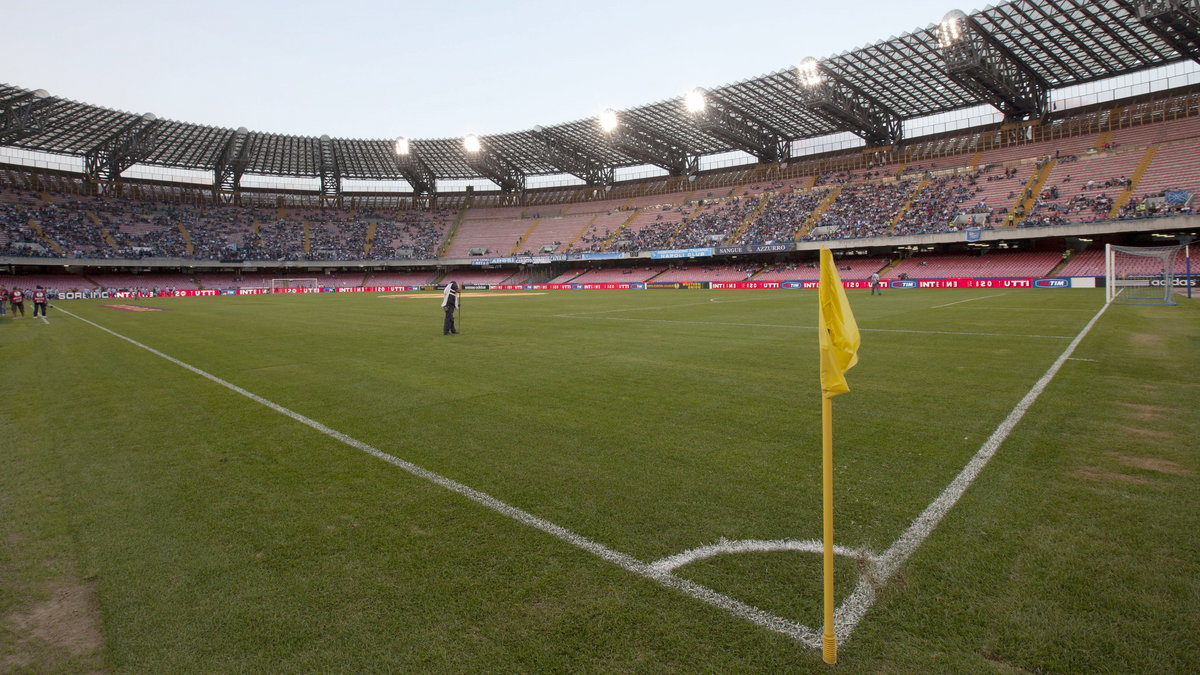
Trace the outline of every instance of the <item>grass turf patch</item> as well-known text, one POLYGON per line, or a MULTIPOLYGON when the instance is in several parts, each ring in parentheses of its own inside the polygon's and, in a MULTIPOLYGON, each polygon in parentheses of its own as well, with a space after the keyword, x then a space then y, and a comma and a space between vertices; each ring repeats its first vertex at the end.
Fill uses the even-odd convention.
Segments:
MULTIPOLYGON (((818 666, 818 653, 588 555, 380 462, 97 329, 52 311, 50 325, 19 321, 0 330, 5 352, 24 357, 5 376, 35 401, 18 409, 17 425, 41 426, 46 433, 19 436, 0 483, 21 508, 37 512, 50 497, 38 484, 58 486, 60 520, 27 525, 52 551, 7 546, 6 562, 27 581, 4 585, 10 615, 31 604, 37 584, 63 576, 43 559, 65 560, 97 587, 106 663, 116 671, 276 669, 627 670, 792 670, 818 666)), ((815 297, 799 292, 678 293, 588 292, 464 299, 463 336, 440 336, 440 311, 418 302, 359 294, 155 300, 166 313, 115 312, 87 302, 64 303, 69 310, 354 437, 647 562, 721 539, 820 537, 819 402, 816 392, 815 297)), ((1153 531, 1153 551, 1187 572, 1200 560, 1194 539, 1178 534, 1196 523, 1194 460, 1186 439, 1195 419, 1195 386, 1180 374, 1196 371, 1195 306, 1111 309, 1080 349, 1065 369, 944 524, 887 587, 841 655, 846 669, 972 668, 1106 669, 1116 657, 1139 668, 1195 662, 1196 637, 1180 630, 1198 575, 1173 576, 1169 594, 1153 591, 1159 622, 1127 611, 1165 577, 1121 589, 1145 559, 1146 526, 1165 502, 1174 514, 1153 531), (1135 647, 1171 625, 1178 640, 1172 656, 1135 647)), ((848 395, 835 400, 838 544, 880 551, 933 499, 1098 308, 1100 293, 1020 291, 939 308, 971 294, 923 291, 877 298, 851 296, 865 339, 848 395)), ((810 627, 819 626, 819 557, 775 553, 711 559, 677 573, 810 627)), ((852 562, 839 565, 839 598, 857 581, 852 562)), ((6 655, 27 639, 17 630, 3 642, 6 655)))

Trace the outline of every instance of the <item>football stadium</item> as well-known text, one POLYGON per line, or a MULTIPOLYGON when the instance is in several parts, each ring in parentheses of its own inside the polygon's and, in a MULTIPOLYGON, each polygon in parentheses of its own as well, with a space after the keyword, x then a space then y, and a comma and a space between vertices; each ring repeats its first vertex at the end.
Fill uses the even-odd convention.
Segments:
POLYGON ((1191 673, 1200 669, 1200 387, 1200 273, 1190 260, 1200 222, 1200 2, 1193 0, 1016 0, 945 15, 884 40, 843 27, 847 50, 720 86, 705 86, 579 120, 455 138, 304 136, 165 119, 25 83, 0 84, 0 348, 6 429, 0 472, 0 672, 910 672, 1191 673))

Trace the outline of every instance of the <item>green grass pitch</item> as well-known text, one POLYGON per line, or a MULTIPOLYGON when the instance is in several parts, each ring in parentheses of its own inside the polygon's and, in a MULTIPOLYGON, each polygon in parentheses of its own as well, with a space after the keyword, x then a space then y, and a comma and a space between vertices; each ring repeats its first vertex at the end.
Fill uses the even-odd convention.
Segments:
MULTIPOLYGON (((4 431, 0 461, 0 672, 797 672, 824 671, 820 651, 639 575, 361 451, 75 317, 63 309, 395 457, 445 477, 646 564, 718 541, 820 539, 820 407, 817 378, 816 293, 809 291, 465 293, 460 336, 443 336, 436 295, 338 294, 59 302, 48 319, 0 320, 4 431), (118 303, 161 309, 137 313, 105 308, 118 303)), ((1197 456, 1200 301, 1181 298, 1179 307, 1113 306, 1106 310, 965 494, 923 544, 877 591, 877 600, 840 648, 838 669, 854 672, 1190 672, 1200 663, 1200 460, 1197 456)), ((942 491, 1102 307, 1102 290, 1020 290, 849 292, 863 338, 849 393, 834 399, 836 541, 851 549, 880 554, 942 491)), ((822 561, 813 553, 777 551, 715 556, 680 567, 675 574, 767 613, 820 630, 822 561)), ((858 584, 861 565, 838 558, 838 602, 858 584)))

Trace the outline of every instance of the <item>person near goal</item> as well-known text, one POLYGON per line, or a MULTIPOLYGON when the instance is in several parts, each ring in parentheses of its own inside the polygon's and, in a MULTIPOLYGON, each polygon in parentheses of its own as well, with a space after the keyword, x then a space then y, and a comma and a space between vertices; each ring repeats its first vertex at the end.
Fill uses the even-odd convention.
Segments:
POLYGON ((457 283, 453 281, 449 281, 446 285, 441 305, 444 312, 443 335, 458 334, 454 322, 454 312, 458 309, 460 292, 457 283))

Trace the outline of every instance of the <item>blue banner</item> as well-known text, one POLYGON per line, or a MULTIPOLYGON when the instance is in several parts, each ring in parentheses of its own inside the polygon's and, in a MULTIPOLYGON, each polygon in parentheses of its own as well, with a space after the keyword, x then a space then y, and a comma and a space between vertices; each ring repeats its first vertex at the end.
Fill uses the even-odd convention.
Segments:
POLYGON ((966 237, 966 241, 973 242, 981 240, 982 228, 969 228, 964 230, 966 237))
POLYGON ((699 257, 707 257, 713 255, 713 248, 692 248, 690 249, 662 250, 658 251, 651 251, 649 256, 653 259, 669 259, 699 257))

